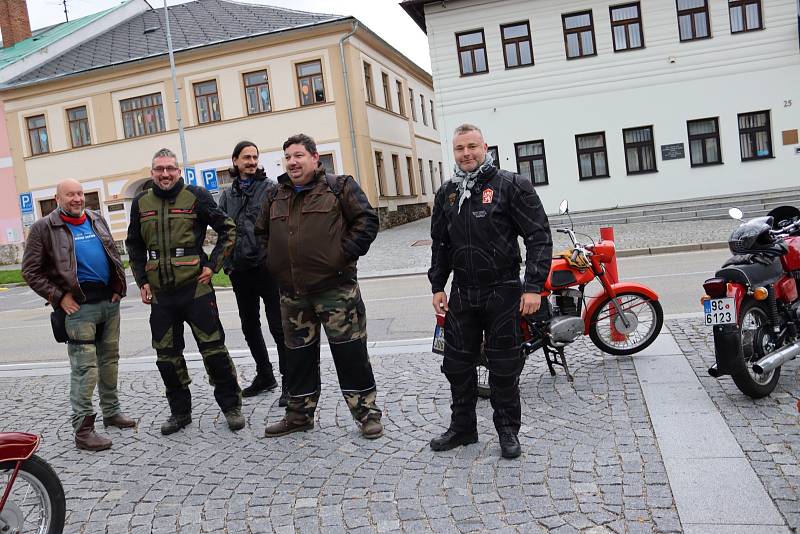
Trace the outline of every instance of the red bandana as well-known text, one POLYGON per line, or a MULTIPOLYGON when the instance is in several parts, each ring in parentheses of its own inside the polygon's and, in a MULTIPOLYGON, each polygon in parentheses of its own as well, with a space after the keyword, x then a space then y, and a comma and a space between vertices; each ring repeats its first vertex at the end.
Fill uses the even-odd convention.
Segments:
POLYGON ((84 210, 80 217, 73 217, 69 216, 62 212, 59 213, 62 220, 67 223, 74 225, 80 225, 84 223, 86 219, 86 214, 84 210))

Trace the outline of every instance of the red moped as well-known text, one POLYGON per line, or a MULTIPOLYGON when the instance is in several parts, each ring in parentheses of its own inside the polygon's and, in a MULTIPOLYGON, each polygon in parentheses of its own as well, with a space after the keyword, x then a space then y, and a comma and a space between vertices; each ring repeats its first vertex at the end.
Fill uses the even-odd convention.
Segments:
POLYGON ((62 485, 57 475, 48 463, 33 453, 39 448, 40 437, 33 434, 11 432, 13 433, 0 433, 0 490, 3 494, 0 498, 0 534, 21 534, 25 533, 48 534, 62 534, 65 520, 65 498, 62 485))

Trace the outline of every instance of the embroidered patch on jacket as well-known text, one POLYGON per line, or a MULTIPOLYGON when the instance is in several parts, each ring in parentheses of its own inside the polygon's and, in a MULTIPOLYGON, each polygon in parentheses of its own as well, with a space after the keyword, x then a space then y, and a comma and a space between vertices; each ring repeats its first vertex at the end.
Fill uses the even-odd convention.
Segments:
POLYGON ((492 189, 488 188, 483 191, 482 200, 484 205, 485 204, 490 204, 492 203, 494 191, 492 189))
POLYGON ((472 213, 474 217, 478 218, 482 218, 486 216, 487 214, 485 210, 481 210, 479 211, 473 211, 472 213))
POLYGON ((149 211, 146 211, 140 212, 140 219, 146 218, 148 217, 155 216, 157 213, 157 211, 153 210, 149 211))
POLYGON ((454 205, 457 197, 456 192, 452 193, 448 196, 448 201, 451 206, 454 205))
POLYGON ((172 214, 192 214, 194 211, 194 206, 191 208, 186 209, 178 208, 173 208, 169 209, 169 213, 172 214))

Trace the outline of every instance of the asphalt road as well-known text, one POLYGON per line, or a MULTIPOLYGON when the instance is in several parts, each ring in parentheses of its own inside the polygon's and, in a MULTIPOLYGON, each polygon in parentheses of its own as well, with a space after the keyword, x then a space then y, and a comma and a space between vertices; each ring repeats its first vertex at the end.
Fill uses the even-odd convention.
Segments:
MULTIPOLYGON (((699 298, 702 293, 701 285, 728 256, 727 250, 697 252, 625 258, 619 260, 620 280, 637 282, 650 286, 660 295, 665 314, 670 318, 699 313, 699 298)), ((361 287, 367 310, 370 341, 417 340, 431 336, 434 323, 429 287, 425 275, 361 280, 361 287)), ((53 341, 49 324, 49 309, 29 288, 19 287, 0 292, 0 370, 3 364, 66 361, 66 348, 53 341)), ((121 358, 152 356, 147 306, 141 303, 135 286, 130 286, 130 296, 122 301, 121 358)), ((237 356, 249 354, 241 330, 233 292, 227 290, 218 290, 218 303, 227 338, 227 347, 237 356)), ((186 332, 186 353, 196 352, 197 348, 187 327, 186 332)), ((273 343, 264 323, 264 330, 268 345, 273 343)))

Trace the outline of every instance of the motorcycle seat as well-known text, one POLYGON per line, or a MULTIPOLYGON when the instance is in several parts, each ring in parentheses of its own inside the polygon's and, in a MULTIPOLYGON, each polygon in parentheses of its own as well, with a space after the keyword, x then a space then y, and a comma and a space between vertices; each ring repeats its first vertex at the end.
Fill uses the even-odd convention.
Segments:
POLYGON ((723 268, 715 273, 715 277, 722 278, 729 281, 739 283, 749 287, 755 287, 768 285, 777 281, 783 274, 783 268, 780 261, 774 257, 771 262, 765 265, 760 263, 733 265, 723 268))

